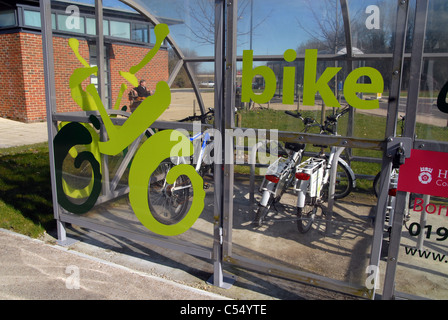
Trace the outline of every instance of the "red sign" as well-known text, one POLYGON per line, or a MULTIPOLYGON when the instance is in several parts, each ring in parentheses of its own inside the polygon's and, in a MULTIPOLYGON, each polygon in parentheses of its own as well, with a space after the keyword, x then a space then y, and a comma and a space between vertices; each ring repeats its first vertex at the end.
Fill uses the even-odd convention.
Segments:
POLYGON ((410 158, 406 159, 404 164, 400 166, 399 173, 397 190, 402 191, 437 196, 444 197, 448 197, 448 153, 412 149, 410 158))

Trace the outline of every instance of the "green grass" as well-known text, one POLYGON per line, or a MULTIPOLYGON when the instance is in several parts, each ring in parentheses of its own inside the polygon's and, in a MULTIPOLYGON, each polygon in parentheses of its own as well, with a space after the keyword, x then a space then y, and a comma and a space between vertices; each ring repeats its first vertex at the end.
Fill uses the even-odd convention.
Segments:
POLYGON ((10 148, 0 149, 0 228, 7 229, 36 238, 45 232, 54 228, 55 222, 53 215, 50 174, 49 167, 48 143, 42 143, 40 144, 10 148))

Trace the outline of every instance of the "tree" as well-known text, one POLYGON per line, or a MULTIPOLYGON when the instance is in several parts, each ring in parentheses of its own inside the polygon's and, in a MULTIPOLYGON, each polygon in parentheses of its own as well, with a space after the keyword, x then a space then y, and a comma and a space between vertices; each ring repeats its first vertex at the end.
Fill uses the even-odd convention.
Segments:
MULTIPOLYGON (((315 45, 313 48, 317 49, 326 53, 336 53, 341 48, 345 46, 345 38, 343 21, 339 4, 339 0, 326 0, 322 1, 304 0, 305 7, 303 12, 313 18, 314 22, 313 25, 305 26, 298 17, 296 20, 298 25, 310 38, 307 43, 315 45)), ((302 44, 298 49, 303 51, 298 53, 303 53, 305 48, 302 44)))
MULTIPOLYGON (((200 44, 214 44, 215 22, 215 0, 192 0, 191 4, 188 8, 189 12, 190 20, 184 23, 193 36, 187 36, 193 41, 200 44)), ((237 20, 251 16, 251 5, 253 5, 253 0, 238 0, 238 7, 237 20)), ((244 36, 254 32, 267 18, 269 14, 256 20, 259 21, 248 30, 245 31, 237 30, 237 37, 244 36)))
MULTIPOLYGON (((177 75, 173 82, 172 87, 185 88, 191 88, 192 86, 191 82, 184 67, 183 66, 177 75)), ((169 58, 168 67, 170 75, 172 73, 179 59, 173 50, 170 47, 168 50, 169 58)), ((198 55, 194 50, 186 49, 180 49, 184 54, 189 57, 194 57, 198 55)), ((198 70, 199 64, 194 62, 189 62, 193 74, 196 74, 198 70)))

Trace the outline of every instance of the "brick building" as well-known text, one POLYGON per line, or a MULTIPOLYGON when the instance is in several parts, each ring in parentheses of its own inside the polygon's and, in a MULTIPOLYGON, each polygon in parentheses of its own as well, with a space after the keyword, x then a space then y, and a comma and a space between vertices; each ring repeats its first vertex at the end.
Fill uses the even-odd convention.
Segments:
MULTIPOLYGON (((45 84, 43 70, 43 60, 39 1, 22 0, 9 4, 0 1, 0 117, 26 122, 44 121, 46 117, 45 84)), ((79 53, 91 65, 96 65, 95 22, 94 7, 75 2, 55 1, 52 6, 53 41, 57 112, 81 111, 81 108, 70 98, 69 79, 74 69, 83 67, 67 43, 69 38, 76 37, 79 41, 79 53), (79 11, 79 19, 72 29, 66 22, 70 17, 70 12, 67 8, 72 5, 79 11)), ((106 69, 106 98, 109 108, 114 106, 121 84, 126 81, 119 75, 119 71, 127 71, 141 60, 153 46, 155 39, 153 35, 153 25, 136 12, 129 10, 104 8, 105 63, 106 69)), ((148 64, 135 75, 140 79, 145 79, 150 89, 154 91, 157 81, 167 81, 169 77, 168 64, 168 51, 165 45, 148 64)), ((119 106, 130 104, 127 98, 131 86, 127 83, 128 87, 119 106)), ((96 83, 97 77, 93 76, 83 82, 83 88, 89 83, 96 83)), ((169 25, 181 22, 160 18, 160 21, 169 25)))

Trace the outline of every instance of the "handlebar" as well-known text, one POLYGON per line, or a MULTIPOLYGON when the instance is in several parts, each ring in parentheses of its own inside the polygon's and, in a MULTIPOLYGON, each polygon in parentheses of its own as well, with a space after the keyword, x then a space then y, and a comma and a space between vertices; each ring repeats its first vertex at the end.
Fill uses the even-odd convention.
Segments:
POLYGON ((297 113, 295 114, 289 111, 284 111, 285 113, 286 114, 296 118, 302 119, 303 121, 302 115, 301 117, 301 113, 297 113))
POLYGON ((333 115, 327 116, 327 121, 332 122, 337 122, 337 121, 339 118, 340 117, 349 111, 349 106, 345 107, 340 113, 337 113, 333 115))
POLYGON ((346 106, 346 107, 342 109, 339 113, 336 113, 332 115, 327 116, 325 121, 323 125, 318 123, 312 118, 307 117, 305 118, 302 117, 301 113, 297 112, 298 113, 294 113, 290 111, 284 111, 285 113, 286 114, 299 119, 303 122, 306 128, 305 129, 305 133, 307 129, 307 128, 313 126, 319 126, 321 130, 321 133, 326 131, 332 134, 335 134, 335 125, 337 125, 337 122, 339 118, 345 114, 350 110, 350 106, 346 106))
POLYGON ((214 110, 211 108, 209 108, 209 111, 204 114, 200 115, 198 115, 190 116, 180 120, 177 121, 180 122, 184 122, 191 121, 200 120, 201 122, 206 119, 206 117, 213 113, 214 116, 214 110))
POLYGON ((322 131, 326 131, 330 133, 331 134, 336 134, 337 123, 339 118, 345 114, 351 109, 349 108, 351 107, 347 106, 340 112, 326 117, 326 122, 325 120, 324 125, 321 126, 322 131))
POLYGON ((314 119, 309 117, 303 118, 301 114, 302 113, 296 112, 298 113, 293 113, 289 111, 284 111, 285 113, 286 114, 299 119, 303 122, 305 126, 308 126, 314 123, 315 123, 315 121, 314 119))

